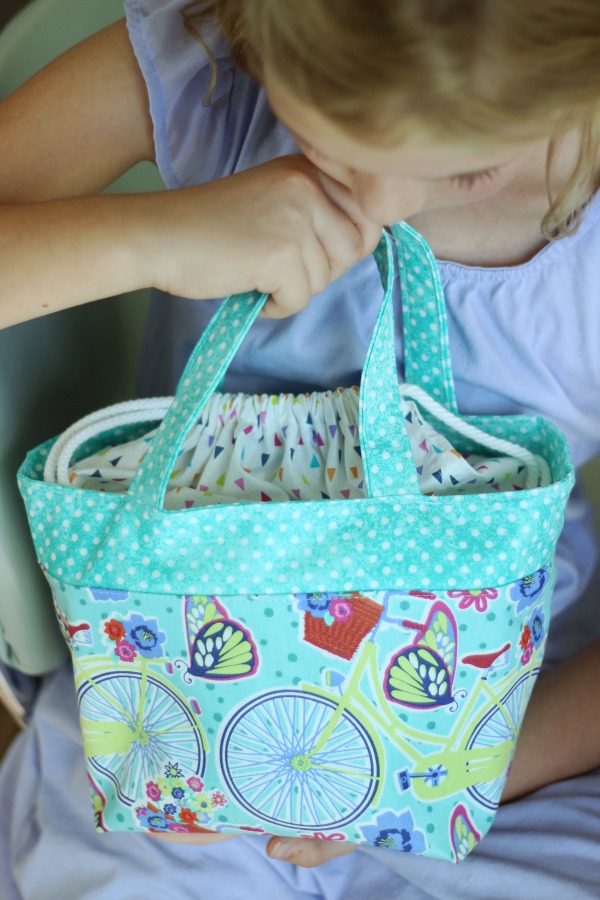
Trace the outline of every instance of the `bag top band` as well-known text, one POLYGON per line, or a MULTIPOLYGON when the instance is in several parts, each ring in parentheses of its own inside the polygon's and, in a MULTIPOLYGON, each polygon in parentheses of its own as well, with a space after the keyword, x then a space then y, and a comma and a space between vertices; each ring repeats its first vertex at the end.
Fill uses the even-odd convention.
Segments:
MULTIPOLYGON (((382 276, 384 297, 363 371, 359 426, 368 495, 366 500, 304 502, 296 504, 235 504, 180 511, 163 511, 163 498, 180 445, 209 399, 266 298, 253 292, 226 299, 193 352, 175 397, 129 489, 124 495, 99 494, 42 482, 44 464, 51 442, 30 454, 18 474, 40 563, 52 574, 73 584, 113 587, 134 583, 147 592, 249 594, 287 591, 304 592, 338 589, 414 588, 415 584, 434 588, 499 586, 532 574, 551 559, 574 478, 566 440, 556 427, 541 417, 462 417, 482 430, 513 441, 548 459, 553 483, 530 491, 450 497, 422 496, 402 416, 396 368, 392 300, 394 260, 391 238, 385 232, 374 255, 382 276), (239 541, 244 546, 245 569, 232 562, 239 541)), ((403 223, 392 230, 401 243, 404 323, 407 377, 453 413, 456 406, 450 365, 445 310, 436 264, 425 242, 403 223), (411 354, 413 342, 423 351, 423 333, 432 335, 427 353, 411 354)))

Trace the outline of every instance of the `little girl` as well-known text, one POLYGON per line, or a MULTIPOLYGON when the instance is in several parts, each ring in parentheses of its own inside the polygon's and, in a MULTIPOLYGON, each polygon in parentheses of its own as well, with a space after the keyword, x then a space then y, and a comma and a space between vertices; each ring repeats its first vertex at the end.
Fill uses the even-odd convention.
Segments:
MULTIPOLYGON (((255 288, 272 294, 265 317, 255 324, 228 373, 224 390, 254 392, 317 390, 357 384, 381 295, 371 254, 383 226, 405 218, 424 235, 438 258, 446 300, 459 409, 464 413, 539 413, 556 421, 568 437, 576 466, 600 451, 599 285, 600 231, 600 8, 595 0, 397 0, 279 3, 274 0, 219 0, 182 6, 181 0, 126 0, 126 18, 58 60, 0 106, 0 187, 6 232, 0 262, 0 324, 5 324, 148 284, 155 288, 139 378, 142 393, 170 394, 194 344, 216 308, 215 296, 255 288), (130 165, 153 158, 171 192, 136 197, 94 196, 130 165)), ((586 500, 574 493, 559 548, 554 620, 546 659, 555 666, 538 680, 504 798, 493 831, 459 867, 384 851, 362 850, 342 859, 333 841, 269 841, 247 837, 195 847, 153 842, 140 835, 95 835, 88 810, 74 699, 67 667, 46 679, 26 732, 13 748, 0 777, 2 871, 9 873, 8 897, 205 896, 326 897, 471 898, 594 897, 600 880, 600 771, 600 726, 593 710, 600 673, 600 618, 591 580, 596 557, 586 500), (330 861, 311 872, 271 860, 286 859, 303 867, 330 861)))

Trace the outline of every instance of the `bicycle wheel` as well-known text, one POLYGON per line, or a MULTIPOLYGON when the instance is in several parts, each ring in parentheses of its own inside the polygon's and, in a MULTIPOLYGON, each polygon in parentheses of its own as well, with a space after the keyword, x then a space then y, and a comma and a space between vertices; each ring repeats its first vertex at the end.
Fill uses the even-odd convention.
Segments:
POLYGON ((126 725, 130 731, 127 749, 88 757, 91 765, 114 783, 120 800, 128 805, 145 798, 146 782, 164 774, 164 765, 168 762, 177 762, 183 770, 192 774, 203 775, 205 756, 198 724, 184 699, 169 685, 149 674, 143 682, 141 672, 131 671, 105 672, 84 681, 79 688, 78 697, 81 715, 90 722, 126 725))
POLYGON ((277 690, 261 696, 242 706, 227 723, 220 749, 221 768, 225 782, 239 805, 265 822, 309 830, 340 827, 356 819, 370 803, 378 785, 380 766, 374 742, 361 722, 347 710, 343 711, 324 747, 318 751, 314 749, 338 705, 333 701, 302 690, 277 690))
MULTIPOLYGON (((498 704, 494 704, 477 723, 466 745, 468 750, 475 747, 492 747, 507 740, 516 741, 521 722, 540 666, 522 674, 503 696, 498 704)), ((489 782, 472 785, 467 790, 482 806, 494 810, 498 807, 506 776, 502 775, 489 782)))

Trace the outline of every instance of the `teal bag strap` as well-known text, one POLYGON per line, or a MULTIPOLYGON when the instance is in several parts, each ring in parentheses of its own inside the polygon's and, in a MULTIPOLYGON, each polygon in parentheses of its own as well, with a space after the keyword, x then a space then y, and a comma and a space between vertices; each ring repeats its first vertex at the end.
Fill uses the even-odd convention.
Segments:
POLYGON ((445 302, 436 260, 426 241, 410 226, 402 222, 391 227, 391 231, 398 246, 399 268, 402 295, 405 372, 405 382, 419 385, 436 400, 452 412, 457 413, 457 408, 449 348, 445 302))
POLYGON ((176 459, 186 435, 196 422, 209 399, 219 386, 227 369, 244 338, 266 302, 268 295, 253 291, 227 297, 220 306, 202 335, 190 357, 179 382, 172 404, 161 422, 129 488, 128 494, 146 505, 160 509, 176 459))
POLYGON ((399 494, 419 494, 418 478, 410 445, 404 425, 398 381, 394 336, 393 291, 394 260, 392 242, 385 231, 373 254, 379 269, 384 289, 384 296, 368 350, 361 377, 359 411, 359 434, 367 495, 373 497, 387 496, 399 494))
MULTIPOLYGON (((359 415, 359 429, 367 492, 371 497, 401 494, 419 494, 418 479, 401 412, 395 354, 392 294, 394 266, 393 246, 389 235, 384 232, 374 254, 384 289, 384 298, 378 315, 363 371, 359 415)), ((160 425, 130 486, 128 494, 149 507, 161 508, 175 462, 186 435, 196 422, 209 399, 216 389, 245 336, 267 299, 267 294, 250 292, 228 297, 221 305, 193 351, 180 381, 172 404, 160 425)), ((407 226, 398 231, 403 248, 415 240, 416 233, 407 226)), ((438 346, 439 357, 433 360, 435 367, 445 371, 441 342, 438 346)), ((453 393, 446 388, 445 398, 451 401, 453 393)), ((440 283, 436 276, 431 284, 440 283)))

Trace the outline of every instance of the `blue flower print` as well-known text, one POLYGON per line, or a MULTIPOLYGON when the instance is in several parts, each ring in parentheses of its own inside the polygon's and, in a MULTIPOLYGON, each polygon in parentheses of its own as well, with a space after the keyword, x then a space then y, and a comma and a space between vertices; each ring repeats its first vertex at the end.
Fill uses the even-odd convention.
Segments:
POLYGON ((183 778, 183 770, 177 762, 168 762, 165 766, 165 778, 183 778))
POLYGON ((528 622, 528 626, 531 633, 531 639, 536 649, 541 644, 545 636, 545 614, 542 606, 538 606, 533 612, 528 622))
POLYGON ((177 812, 177 808, 174 804, 168 803, 170 804, 165 804, 164 809, 164 813, 168 815, 173 815, 177 812))
POLYGON ((144 617, 137 613, 131 613, 127 619, 122 623, 129 640, 135 647, 140 656, 146 658, 161 658, 164 654, 164 644, 166 640, 166 634, 159 630, 157 619, 144 617))
POLYGON ((408 808, 398 814, 388 809, 376 818, 375 824, 360 827, 366 842, 376 847, 392 849, 406 853, 420 854, 427 850, 427 843, 423 831, 415 827, 413 816, 408 808))
POLYGON ((543 568, 530 575, 525 577, 514 584, 510 587, 509 594, 510 600, 516 603, 516 613, 519 614, 532 605, 539 598, 547 584, 548 580, 548 568, 543 568))
POLYGON ((172 795, 174 799, 179 800, 183 798, 184 797, 184 793, 183 789, 182 789, 178 787, 172 789, 172 795))
POLYGON ((332 600, 336 599, 337 595, 333 593, 325 593, 315 592, 317 593, 294 594, 295 598, 299 601, 298 606, 298 610, 308 612, 315 618, 325 618, 332 600))
POLYGON ((156 830, 169 830, 169 822, 163 814, 159 812, 155 812, 147 808, 141 808, 135 811, 139 822, 145 828, 156 830))

